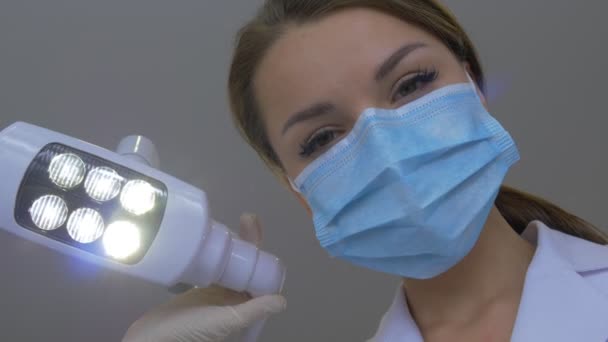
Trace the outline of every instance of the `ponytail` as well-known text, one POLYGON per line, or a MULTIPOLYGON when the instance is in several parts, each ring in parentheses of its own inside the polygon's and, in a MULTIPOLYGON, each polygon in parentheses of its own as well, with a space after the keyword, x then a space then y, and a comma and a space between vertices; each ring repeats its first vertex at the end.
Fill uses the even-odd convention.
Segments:
POLYGON ((496 206, 505 219, 520 235, 532 220, 539 220, 548 226, 552 228, 573 236, 604 245, 608 244, 608 233, 604 232, 588 222, 564 210, 552 203, 539 197, 524 192, 507 186, 502 186, 495 202, 496 206))

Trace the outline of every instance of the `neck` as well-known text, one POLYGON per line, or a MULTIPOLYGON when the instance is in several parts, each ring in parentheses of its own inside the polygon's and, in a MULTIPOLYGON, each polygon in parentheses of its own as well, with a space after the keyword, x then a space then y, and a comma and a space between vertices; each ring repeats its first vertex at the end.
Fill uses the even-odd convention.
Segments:
POLYGON ((534 253, 534 247, 518 235, 510 226, 494 206, 476 244, 469 254, 460 262, 449 270, 434 278, 422 280, 414 279, 406 279, 404 285, 410 310, 421 330, 457 321, 464 322, 473 320, 475 316, 490 304, 505 298, 519 301, 523 288, 526 272, 534 253))

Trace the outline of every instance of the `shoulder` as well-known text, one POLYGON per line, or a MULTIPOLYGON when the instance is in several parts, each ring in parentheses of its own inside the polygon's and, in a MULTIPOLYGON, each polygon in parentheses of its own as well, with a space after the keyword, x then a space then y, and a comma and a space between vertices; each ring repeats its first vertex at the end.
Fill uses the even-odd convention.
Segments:
POLYGON ((528 268, 517 319, 513 334, 512 341, 608 341, 608 326, 605 321, 608 316, 608 247, 573 236, 548 227, 540 221, 532 221, 521 236, 536 245, 536 251, 528 268))
MULTIPOLYGON (((539 246, 544 245, 550 247, 558 257, 565 261, 568 265, 582 277, 589 282, 595 287, 608 294, 608 245, 602 245, 577 237, 562 232, 547 226, 543 223, 539 221, 533 221, 528 228, 538 231, 536 233, 539 246)), ((528 229, 524 233, 528 233, 528 229)))

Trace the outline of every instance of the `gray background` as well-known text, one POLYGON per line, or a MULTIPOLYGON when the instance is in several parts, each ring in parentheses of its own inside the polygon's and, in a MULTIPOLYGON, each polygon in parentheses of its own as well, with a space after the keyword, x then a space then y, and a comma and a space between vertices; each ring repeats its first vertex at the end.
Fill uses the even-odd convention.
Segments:
MULTIPOLYGON (((283 258, 290 269, 286 291, 289 301, 288 312, 269 321, 263 341, 358 341, 372 335, 397 286, 397 279, 358 269, 326 257, 316 241, 308 217, 286 190, 280 187, 234 131, 228 114, 225 85, 234 32, 262 1, 57 0, 1 0, 0 5, 0 128, 20 119, 37 124, 113 149, 122 136, 137 132, 154 139, 161 153, 162 170, 204 189, 210 196, 214 217, 235 228, 241 211, 258 212, 266 229, 265 247, 283 258)), ((607 134, 606 91, 608 51, 606 45, 608 1, 451 0, 445 2, 455 11, 479 48, 490 83, 490 99, 493 112, 513 134, 522 152, 522 160, 509 175, 507 182, 545 197, 605 228, 608 217, 606 203, 608 164, 606 160, 607 134)), ((165 290, 138 280, 93 269, 0 233, 0 341, 118 341, 132 320, 147 309, 169 298, 165 290)))

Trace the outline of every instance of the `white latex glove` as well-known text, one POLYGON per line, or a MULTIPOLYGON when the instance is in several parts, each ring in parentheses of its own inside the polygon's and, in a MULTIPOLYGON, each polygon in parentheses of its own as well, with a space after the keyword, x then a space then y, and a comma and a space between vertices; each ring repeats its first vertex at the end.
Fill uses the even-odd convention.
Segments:
MULTIPOLYGON (((167 303, 148 312, 132 324, 123 338, 123 342, 218 342, 223 340, 227 337, 248 327, 257 321, 263 320, 269 316, 280 312, 285 309, 286 303, 284 297, 277 295, 263 296, 251 299, 249 295, 215 286, 208 288, 195 288, 177 296, 167 303)), ((261 240, 262 230, 256 216, 251 214, 243 214, 240 219, 240 229, 239 234, 241 238, 259 246, 261 240)))

